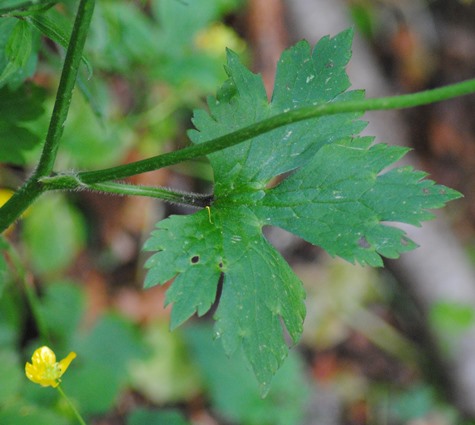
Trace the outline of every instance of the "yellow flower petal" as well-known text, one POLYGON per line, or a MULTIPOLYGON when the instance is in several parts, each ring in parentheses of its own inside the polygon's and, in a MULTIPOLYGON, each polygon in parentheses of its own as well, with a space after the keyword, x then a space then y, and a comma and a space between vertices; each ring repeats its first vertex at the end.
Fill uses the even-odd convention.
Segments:
POLYGON ((65 374, 64 373, 67 369, 74 358, 76 358, 76 353, 74 352, 70 352, 67 357, 60 361, 59 363, 61 374, 65 374))
POLYGON ((31 364, 27 362, 25 366, 25 373, 28 378, 29 379, 37 383, 36 380, 36 368, 31 364))
POLYGON ((56 363, 56 358, 55 354, 49 347, 45 346, 43 346, 36 350, 35 351, 32 357, 32 361, 34 365, 51 364, 52 364, 56 363))

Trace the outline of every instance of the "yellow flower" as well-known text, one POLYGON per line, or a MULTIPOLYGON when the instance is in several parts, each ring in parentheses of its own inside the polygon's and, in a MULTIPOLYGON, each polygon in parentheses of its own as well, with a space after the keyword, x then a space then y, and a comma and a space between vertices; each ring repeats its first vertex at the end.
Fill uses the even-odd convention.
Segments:
POLYGON ((65 372, 74 358, 76 357, 76 353, 70 352, 67 357, 59 362, 56 362, 56 355, 48 346, 42 346, 33 352, 32 363, 27 362, 25 366, 25 374, 31 381, 44 387, 51 386, 55 388, 61 383, 61 377, 65 372))
POLYGON ((230 28, 221 23, 217 23, 199 32, 195 37, 194 41, 197 48, 204 51, 213 56, 219 57, 223 55, 226 47, 238 53, 243 52, 246 46, 243 40, 230 28))

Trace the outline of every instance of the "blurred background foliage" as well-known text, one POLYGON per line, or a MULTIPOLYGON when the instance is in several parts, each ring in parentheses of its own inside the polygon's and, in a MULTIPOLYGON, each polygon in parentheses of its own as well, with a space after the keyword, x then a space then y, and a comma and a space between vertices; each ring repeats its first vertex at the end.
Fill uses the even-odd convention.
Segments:
MULTIPOLYGON (((39 344, 39 334, 46 334, 59 358, 73 350, 79 355, 65 376, 62 386, 91 424, 159 425, 214 424, 270 425, 327 424, 456 424, 461 417, 444 401, 436 377, 430 381, 424 373, 425 360, 420 358, 418 335, 411 334, 410 320, 402 321, 396 310, 418 320, 415 310, 387 274, 342 263, 305 244, 285 251, 305 285, 308 293, 308 313, 303 340, 276 376, 269 396, 261 400, 256 383, 240 353, 228 360, 212 339, 211 322, 206 318, 170 333, 167 328, 169 309, 163 309, 164 287, 142 292, 144 255, 138 249, 155 222, 171 213, 190 212, 179 206, 166 206, 154 200, 116 198, 89 193, 48 193, 35 203, 7 233, 0 246, 0 425, 73 425, 71 413, 55 391, 34 386, 24 377, 24 363, 39 344)), ((78 81, 57 163, 57 170, 97 169, 154 155, 184 146, 192 108, 204 106, 205 99, 224 81, 225 47, 232 49, 251 64, 252 50, 244 0, 146 0, 99 0, 96 7, 78 81)), ((77 1, 67 0, 43 12, 17 19, 6 14, 0 17, 0 204, 4 203, 35 166, 46 132, 77 1)), ((212 176, 205 161, 195 161, 130 179, 136 184, 165 185, 193 191, 209 191, 212 176)), ((380 1, 349 1, 348 10, 360 32, 378 47, 385 10, 380 1)), ((438 326, 457 331, 473 323, 475 316, 471 308, 442 302, 429 318, 438 326)), ((407 69, 396 68, 402 83, 418 87, 425 79, 411 53, 399 52, 407 69)), ((18 0, 7 0, 1 7, 22 3, 18 0)))

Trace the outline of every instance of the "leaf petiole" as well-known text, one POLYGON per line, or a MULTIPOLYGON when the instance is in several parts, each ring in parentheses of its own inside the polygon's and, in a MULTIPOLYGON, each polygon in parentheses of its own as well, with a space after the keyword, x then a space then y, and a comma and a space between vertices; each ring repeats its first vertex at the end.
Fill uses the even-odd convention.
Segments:
POLYGON ((124 195, 143 196, 157 198, 171 203, 195 207, 207 207, 210 203, 212 201, 213 195, 190 193, 173 191, 169 189, 158 187, 133 185, 113 182, 106 182, 88 185, 88 188, 103 192, 124 195))

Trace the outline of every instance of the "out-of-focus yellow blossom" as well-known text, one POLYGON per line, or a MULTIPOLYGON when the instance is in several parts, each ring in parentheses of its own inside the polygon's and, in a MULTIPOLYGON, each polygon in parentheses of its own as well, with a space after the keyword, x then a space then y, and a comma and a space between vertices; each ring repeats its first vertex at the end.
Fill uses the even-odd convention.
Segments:
POLYGON ((51 386, 55 388, 61 383, 61 377, 65 372, 74 358, 76 357, 76 353, 71 352, 64 359, 57 363, 55 354, 48 346, 42 346, 33 352, 32 363, 27 362, 25 366, 25 374, 31 381, 44 387, 51 386))
POLYGON ((245 51, 245 44, 243 40, 239 38, 233 30, 222 23, 217 23, 199 32, 195 37, 195 44, 199 49, 204 51, 213 56, 222 56, 227 48, 229 48, 238 53, 245 51))
MULTIPOLYGON (((0 207, 1 207, 13 196, 14 192, 14 191, 8 189, 2 188, 0 188, 0 207)), ((30 205, 21 216, 22 218, 28 216, 29 212, 30 214, 31 207, 30 205)), ((13 226, 9 226, 11 227, 7 230, 12 230, 13 226)))
POLYGON ((13 194, 14 192, 10 190, 6 189, 0 188, 0 207, 4 205, 10 198, 13 194))
MULTIPOLYGON (((10 199, 14 192, 8 189, 0 188, 0 207, 1 207, 10 199)), ((5 231, 5 235, 8 235, 11 231, 13 228, 13 226, 11 226, 5 231)))

